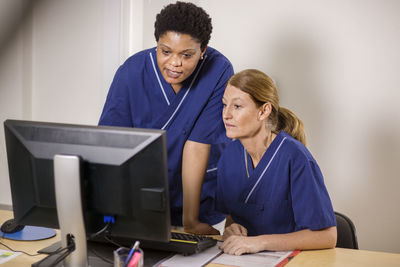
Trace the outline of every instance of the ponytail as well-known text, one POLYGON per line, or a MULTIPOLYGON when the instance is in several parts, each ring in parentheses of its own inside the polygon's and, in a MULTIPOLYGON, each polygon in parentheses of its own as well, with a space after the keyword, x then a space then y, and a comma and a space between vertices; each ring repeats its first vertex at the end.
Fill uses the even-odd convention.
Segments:
POLYGON ((305 134, 304 125, 302 121, 291 111, 289 109, 280 107, 278 113, 278 121, 275 130, 276 133, 279 133, 279 131, 283 130, 296 139, 305 145, 306 145, 306 138, 305 134))

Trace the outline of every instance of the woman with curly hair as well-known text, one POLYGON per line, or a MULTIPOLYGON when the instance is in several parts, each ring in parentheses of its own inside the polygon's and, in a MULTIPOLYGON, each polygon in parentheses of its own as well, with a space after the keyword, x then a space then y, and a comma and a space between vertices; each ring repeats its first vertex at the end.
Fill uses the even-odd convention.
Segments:
POLYGON ((177 2, 168 5, 156 16, 155 27, 155 38, 157 46, 140 52, 130 57, 118 70, 111 85, 99 123, 101 125, 162 129, 167 131, 169 189, 172 225, 181 226, 188 232, 204 234, 215 234, 219 232, 211 226, 218 223, 224 219, 224 215, 216 211, 214 203, 217 163, 221 152, 227 140, 221 117, 222 108, 220 104, 226 82, 233 73, 232 65, 220 52, 208 46, 212 30, 211 18, 203 9, 191 3, 177 2))
POLYGON ((254 253, 265 250, 297 250, 332 248, 336 245, 336 221, 330 198, 324 184, 323 177, 316 161, 305 146, 305 135, 302 121, 290 110, 279 106, 279 98, 277 89, 272 79, 261 71, 250 69, 237 73, 229 79, 223 98, 223 117, 227 136, 235 140, 227 146, 222 155, 218 167, 217 206, 220 211, 229 214, 226 221, 226 226, 223 236, 224 242, 220 247, 225 253, 239 255, 246 253, 254 253))

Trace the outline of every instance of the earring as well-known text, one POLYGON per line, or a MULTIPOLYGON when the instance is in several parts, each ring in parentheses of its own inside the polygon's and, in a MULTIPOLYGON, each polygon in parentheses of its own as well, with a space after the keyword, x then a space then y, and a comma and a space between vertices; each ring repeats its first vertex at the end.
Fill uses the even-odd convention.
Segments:
POLYGON ((202 54, 200 60, 203 60, 204 58, 202 54))

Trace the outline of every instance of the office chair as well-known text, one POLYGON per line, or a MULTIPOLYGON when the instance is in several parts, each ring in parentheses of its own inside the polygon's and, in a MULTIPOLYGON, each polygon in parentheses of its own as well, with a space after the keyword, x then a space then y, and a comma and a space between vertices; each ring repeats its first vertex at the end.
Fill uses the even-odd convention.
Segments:
POLYGON ((337 223, 337 242, 336 247, 344 248, 357 249, 358 249, 358 244, 355 226, 354 225, 350 218, 345 215, 338 212, 335 212, 336 219, 337 223))

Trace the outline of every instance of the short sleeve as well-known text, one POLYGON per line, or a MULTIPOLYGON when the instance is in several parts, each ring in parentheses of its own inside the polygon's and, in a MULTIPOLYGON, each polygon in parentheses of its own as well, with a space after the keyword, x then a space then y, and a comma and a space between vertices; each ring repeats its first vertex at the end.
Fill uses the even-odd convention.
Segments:
POLYGON ((324 183, 321 171, 314 159, 302 155, 295 158, 291 164, 291 176, 290 174, 292 205, 296 227, 296 231, 303 229, 317 230, 337 225, 331 201, 327 190, 324 183))
POLYGON ((128 100, 128 91, 127 72, 126 68, 123 64, 122 66, 120 66, 115 75, 112 83, 110 87, 104 107, 99 121, 99 125, 116 126, 133 127, 131 117, 128 100))

